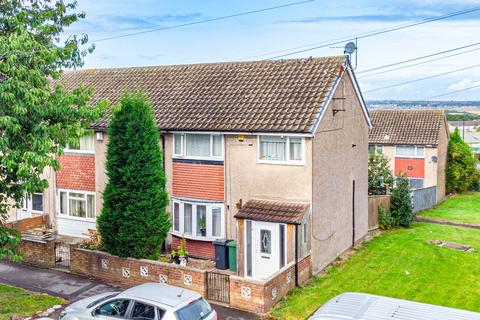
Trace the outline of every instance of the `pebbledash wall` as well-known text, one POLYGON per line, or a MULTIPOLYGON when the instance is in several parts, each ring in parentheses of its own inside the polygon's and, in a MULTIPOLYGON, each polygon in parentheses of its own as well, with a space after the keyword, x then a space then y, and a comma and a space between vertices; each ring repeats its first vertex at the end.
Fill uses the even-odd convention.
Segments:
MULTIPOLYGON (((130 286, 148 282, 161 282, 195 291, 203 295, 207 295, 207 271, 158 261, 117 257, 103 252, 71 247, 71 261, 70 270, 75 273, 87 275, 124 286, 130 286)), ((290 263, 276 274, 264 281, 259 281, 231 275, 230 280, 230 307, 262 314, 267 312, 282 298, 295 287, 295 263, 290 263)), ((298 262, 298 281, 301 285, 311 278, 311 258, 307 256, 298 262)))

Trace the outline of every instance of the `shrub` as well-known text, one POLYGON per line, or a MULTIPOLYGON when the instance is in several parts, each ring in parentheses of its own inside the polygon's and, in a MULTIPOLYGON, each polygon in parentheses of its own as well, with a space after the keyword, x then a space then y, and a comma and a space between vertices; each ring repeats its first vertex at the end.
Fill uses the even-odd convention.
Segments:
POLYGON ((393 184, 393 176, 389 166, 389 159, 382 154, 371 152, 369 153, 368 174, 368 191, 369 195, 383 195, 387 194, 390 190, 393 184))
POLYGON ((392 190, 391 207, 391 215, 394 220, 394 224, 397 226, 403 226, 408 227, 414 219, 413 208, 411 196, 411 191, 408 178, 405 174, 403 174, 396 178, 396 187, 392 190))
POLYGON ((389 209, 387 208, 382 204, 380 204, 378 208, 379 218, 379 225, 380 229, 384 230, 388 230, 394 227, 395 226, 395 222, 393 218, 389 209))
POLYGON ((167 194, 165 190, 165 180, 162 155, 159 145, 159 134, 153 116, 151 107, 146 97, 141 93, 125 93, 119 104, 118 109, 112 116, 108 130, 109 138, 106 163, 107 175, 109 179, 104 192, 104 205, 98 220, 98 227, 102 240, 104 249, 109 253, 123 257, 158 259, 160 248, 170 227, 170 220, 165 210, 167 203, 167 194))

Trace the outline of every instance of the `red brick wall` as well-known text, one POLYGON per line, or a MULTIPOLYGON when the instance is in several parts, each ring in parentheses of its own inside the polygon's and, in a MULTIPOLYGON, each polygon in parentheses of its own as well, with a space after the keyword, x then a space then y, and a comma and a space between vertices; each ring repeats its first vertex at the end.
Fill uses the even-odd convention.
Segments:
POLYGON ((22 262, 28 264, 44 268, 51 268, 55 267, 55 241, 34 241, 22 239, 20 245, 23 257, 22 262))
POLYGON ((6 224, 6 227, 11 228, 13 228, 20 232, 22 232, 33 229, 38 228, 42 228, 42 227, 47 225, 48 215, 40 215, 35 217, 27 218, 11 222, 6 224))
POLYGON ((406 173, 408 177, 417 178, 424 178, 425 174, 425 163, 424 159, 407 158, 403 158, 395 157, 395 175, 399 175, 401 173, 406 173))
POLYGON ((91 191, 95 191, 95 156, 90 154, 86 155, 82 154, 66 154, 57 158, 60 164, 60 170, 56 174, 56 188, 64 189, 91 191))
MULTIPOLYGON (((215 258, 215 249, 213 243, 209 241, 202 241, 196 240, 186 239, 187 250, 190 256, 200 258, 214 260, 215 258)), ((177 247, 180 246, 181 238, 174 235, 172 235, 172 250, 177 250, 177 247)))
POLYGON ((173 196, 200 199, 217 200, 224 201, 224 165, 197 164, 174 162, 173 165, 173 196))
POLYGON ((70 271, 82 274, 97 278, 107 282, 116 284, 127 287, 147 282, 159 282, 160 276, 166 276, 168 284, 192 290, 204 295, 206 294, 206 272, 201 270, 181 266, 174 264, 142 259, 122 258, 102 252, 76 248, 71 248, 71 264, 70 271), (126 277, 123 274, 123 268, 128 268, 130 276, 126 277), (184 284, 185 277, 191 277, 191 284, 184 284), (140 271, 142 267, 147 269, 147 275, 142 275, 140 271), (106 260, 108 265, 106 267, 102 264, 102 260, 106 260))

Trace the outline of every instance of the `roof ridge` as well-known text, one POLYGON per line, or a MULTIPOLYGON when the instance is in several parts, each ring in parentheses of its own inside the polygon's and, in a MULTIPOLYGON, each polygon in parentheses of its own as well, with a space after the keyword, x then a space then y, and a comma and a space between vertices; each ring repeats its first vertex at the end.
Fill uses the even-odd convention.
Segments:
POLYGON ((239 61, 230 61, 208 62, 201 63, 181 64, 137 66, 114 67, 100 68, 74 69, 75 70, 64 70, 64 74, 67 74, 83 72, 106 71, 128 70, 137 69, 135 70, 144 69, 160 69, 190 67, 195 67, 220 65, 239 65, 243 64, 248 65, 254 64, 269 63, 273 64, 288 63, 293 63, 315 61, 322 61, 330 59, 346 59, 346 56, 342 55, 333 55, 331 56, 312 57, 304 58, 281 59, 271 60, 261 60, 239 61))

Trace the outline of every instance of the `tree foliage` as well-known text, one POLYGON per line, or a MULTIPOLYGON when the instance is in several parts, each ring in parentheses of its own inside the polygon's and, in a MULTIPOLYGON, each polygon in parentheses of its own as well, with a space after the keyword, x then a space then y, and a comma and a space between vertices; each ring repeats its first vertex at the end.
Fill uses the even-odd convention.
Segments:
POLYGON ((389 164, 389 159, 382 154, 373 152, 369 152, 368 175, 368 191, 369 195, 383 195, 387 194, 390 190, 393 184, 393 175, 390 169, 389 164))
POLYGON ((153 117, 151 106, 145 96, 140 93, 126 93, 123 97, 109 124, 108 135, 109 139, 106 164, 107 174, 109 180, 104 192, 104 202, 102 212, 98 219, 98 226, 105 250, 112 254, 124 257, 144 258, 157 259, 162 244, 170 227, 170 219, 165 210, 167 203, 167 194, 165 190, 165 179, 162 153, 159 146, 159 133, 153 117))
MULTIPOLYGON (((0 193, 0 228, 4 228, 4 224, 8 210, 8 202, 20 203, 25 194, 42 191, 48 186, 47 181, 40 176, 46 167, 52 167, 57 170, 59 166, 54 156, 62 153, 64 147, 68 144, 75 144, 90 123, 100 117, 106 102, 91 107, 87 103, 93 90, 84 88, 72 88, 68 90, 56 81, 62 73, 62 68, 74 68, 82 66, 84 56, 94 48, 83 49, 87 42, 87 35, 79 37, 73 35, 63 42, 60 38, 64 29, 79 19, 85 18, 83 13, 75 13, 76 2, 69 3, 59 0, 1 0, 0 5, 0 193)), ((0 254, 15 255, 12 244, 8 237, 0 236, 0 254)), ((1 234, 5 235, 7 231, 1 230, 1 234)))
POLYGON ((402 174, 396 178, 396 187, 392 190, 391 205, 391 215, 394 221, 394 225, 408 227, 414 219, 413 208, 411 194, 411 190, 408 178, 405 174, 402 174))
POLYGON ((463 192, 468 190, 475 186, 479 179, 479 174, 476 168, 478 160, 475 157, 467 143, 463 141, 459 133, 458 128, 450 135, 448 147, 447 166, 447 184, 446 182, 447 192, 463 192))

